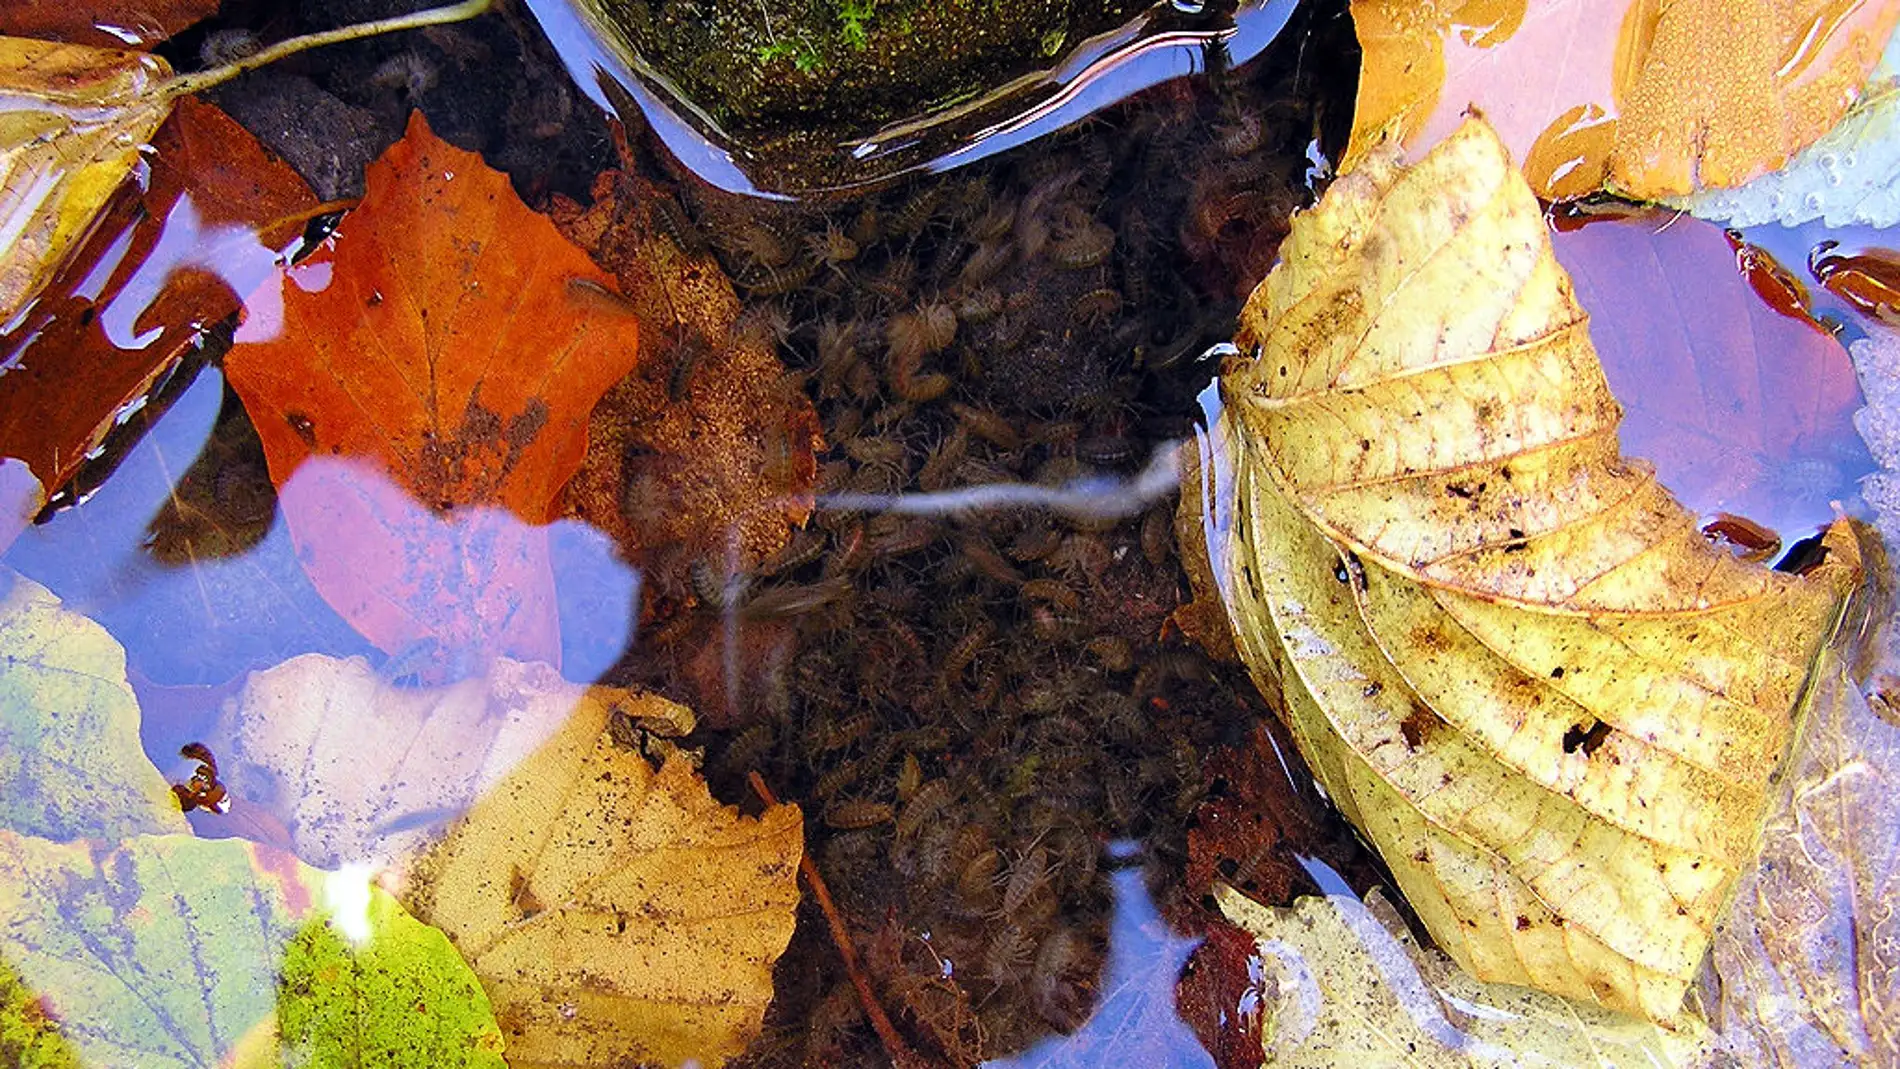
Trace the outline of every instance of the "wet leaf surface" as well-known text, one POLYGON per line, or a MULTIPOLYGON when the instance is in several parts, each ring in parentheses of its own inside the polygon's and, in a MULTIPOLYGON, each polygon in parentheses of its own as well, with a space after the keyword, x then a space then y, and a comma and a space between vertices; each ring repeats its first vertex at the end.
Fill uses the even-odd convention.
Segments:
MULTIPOLYGON (((295 241, 318 202, 296 173, 214 106, 186 97, 151 139, 155 156, 147 189, 122 196, 99 217, 73 264, 1 341, 0 452, 27 460, 50 493, 65 485, 121 421, 134 415, 205 330, 239 311, 239 297, 276 273, 277 251, 295 241)), ((268 304, 254 304, 247 313, 261 330, 272 316, 268 304)))
POLYGON ((1370 158, 1297 222, 1277 268, 1243 312, 1239 360, 1226 370, 1221 437, 1233 454, 1233 543, 1215 554, 1244 656, 1257 675, 1284 681, 1293 736, 1331 798, 1374 844, 1433 938, 1478 979, 1520 983, 1664 1021, 1675 1015, 1735 878, 1748 866, 1810 665, 1831 631, 1857 559, 1851 540, 1831 539, 1828 563, 1806 579, 1772 572, 1712 546, 1644 464, 1623 460, 1614 439, 1621 412, 1610 392, 1534 200, 1489 127, 1474 119, 1412 168, 1390 151, 1370 158))
POLYGON ((555 733, 581 703, 605 703, 616 709, 632 699, 623 692, 595 692, 564 681, 549 665, 498 660, 482 675, 435 688, 396 683, 360 658, 340 659, 309 653, 253 675, 226 708, 212 735, 222 751, 222 772, 235 804, 259 805, 286 829, 285 846, 310 863, 327 867, 371 861, 387 864, 434 842, 483 792, 497 784, 555 733))
POLYGON ((558 732, 489 791, 411 873, 407 901, 419 917, 445 930, 480 978, 494 1003, 513 1066, 607 1066, 628 1058, 674 1065, 693 1057, 714 1066, 740 1051, 757 1032, 772 993, 771 967, 791 937, 798 898, 797 863, 804 843, 799 808, 782 804, 750 818, 715 802, 689 761, 671 756, 656 771, 641 754, 620 748, 610 735, 608 706, 589 700, 578 705, 558 732))
POLYGON ((282 1064, 325 1066, 420 1065, 460 1068, 505 1069, 502 1038, 488 999, 474 976, 441 932, 413 919, 381 888, 365 888, 366 902, 352 904, 347 922, 334 917, 307 922, 285 948, 278 983, 277 1023, 282 1064))
POLYGON ((167 784, 139 749, 139 705, 126 679, 124 650, 101 626, 65 608, 46 589, 0 565, 0 827, 61 841, 84 838, 111 840, 134 834, 181 832, 187 827, 167 784))
POLYGON ((239 841, 209 842, 178 835, 133 838, 101 851, 85 843, 60 844, 0 830, 0 950, 89 1064, 165 1067, 217 1064, 270 1025, 281 951, 320 892, 321 875, 282 855, 254 849, 239 841))
POLYGON ((1885 228, 1900 223, 1900 143, 1890 134, 1900 123, 1900 33, 1895 33, 1859 96, 1839 123, 1778 170, 1732 190, 1712 190, 1670 201, 1699 216, 1745 227, 1774 221, 1791 226, 1819 218, 1831 226, 1859 224, 1885 228))
POLYGON ((1346 169, 1367 156, 1385 130, 1397 131, 1415 152, 1439 142, 1472 106, 1492 122, 1540 196, 1573 197, 1606 188, 1640 199, 1733 185, 1774 170, 1836 124, 1880 54, 1900 12, 1891 4, 1856 5, 1845 10, 1821 0, 1696 0, 1692 3, 1595 5, 1527 0, 1419 5, 1397 0, 1354 0, 1352 14, 1365 54, 1346 169))
POLYGON ((1856 481, 1872 464, 1850 418, 1861 402, 1845 347, 1812 321, 1779 312, 1751 290, 1728 239, 1714 225, 1666 212, 1641 212, 1556 231, 1551 237, 1558 261, 1570 276, 1578 304, 1589 314, 1589 337, 1602 363, 1611 391, 1626 411, 1618 432, 1621 451, 1654 463, 1660 483, 1704 519, 1721 512, 1739 515, 1779 533, 1786 548, 1832 520, 1832 501, 1852 499, 1856 481))
POLYGON ((11 0, 0 14, 0 34, 108 48, 148 47, 218 12, 217 0, 17 0, 11 0))
POLYGON ((1439 951, 1418 945, 1391 904, 1376 892, 1363 902, 1335 882, 1333 894, 1303 897, 1290 908, 1265 908, 1225 886, 1217 891, 1222 911, 1257 939, 1253 1006, 1267 1022, 1264 1065, 1340 1069, 1379 1065, 1430 1067, 1505 1066, 1598 1066, 1603 1067, 1708 1064, 1715 1051, 1701 1022, 1686 1018, 1674 1031, 1521 987, 1477 982, 1439 951))
POLYGON ((599 176, 590 208, 557 201, 552 213, 561 230, 614 272, 628 312, 642 323, 652 359, 642 373, 619 381, 590 420, 588 457, 564 495, 564 510, 610 534, 630 559, 650 567, 661 591, 680 599, 689 595, 687 570, 696 559, 716 559, 722 572, 749 569, 785 546, 791 529, 810 514, 816 450, 822 445, 816 413, 796 382, 790 380, 774 349, 777 340, 761 324, 740 324, 741 302, 717 261, 703 249, 687 249, 668 229, 668 211, 679 212, 671 194, 636 176, 611 171, 599 176))
POLYGON ((334 248, 311 257, 284 292, 284 328, 274 339, 240 343, 227 358, 227 370, 259 432, 293 540, 318 590, 370 640, 392 655, 422 641, 479 663, 499 653, 558 662, 559 636, 543 531, 499 522, 504 510, 529 526, 552 519, 555 494, 579 465, 586 447, 586 415, 604 391, 635 364, 634 317, 575 298, 576 289, 611 287, 612 282, 476 157, 439 141, 417 115, 407 135, 370 168, 364 205, 348 217, 334 248), (437 523, 383 488, 398 488, 430 512, 450 514, 437 523), (304 466, 311 457, 340 458, 342 466, 304 466), (466 506, 490 506, 489 513, 453 514, 466 506))

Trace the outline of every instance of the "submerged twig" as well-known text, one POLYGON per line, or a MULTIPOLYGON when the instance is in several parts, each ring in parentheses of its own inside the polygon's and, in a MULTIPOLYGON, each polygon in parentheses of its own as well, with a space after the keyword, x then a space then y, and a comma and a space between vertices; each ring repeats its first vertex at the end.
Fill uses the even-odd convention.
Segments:
MULTIPOLYGON (((925 1064, 910 1048, 881 1007, 859 962, 853 942, 820 874, 808 853, 801 856, 800 868, 826 919, 850 979, 856 989, 866 1014, 893 1064, 901 1069, 920 1069, 925 1064)), ((754 791, 767 806, 779 804, 757 771, 751 771, 747 777, 754 791)))

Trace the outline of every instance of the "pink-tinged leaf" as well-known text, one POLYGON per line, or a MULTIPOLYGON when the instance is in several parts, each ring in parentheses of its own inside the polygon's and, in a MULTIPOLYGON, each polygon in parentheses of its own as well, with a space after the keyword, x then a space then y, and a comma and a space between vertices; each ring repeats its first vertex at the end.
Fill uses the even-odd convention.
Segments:
POLYGON ((1861 397, 1844 347, 1812 322, 1777 312, 1759 297, 1738 268, 1736 253, 1719 227, 1662 212, 1624 218, 1601 220, 1553 236, 1558 259, 1571 274, 1579 302, 1590 315, 1590 333, 1617 399, 1627 411, 1620 435, 1623 453, 1653 461, 1665 486, 1699 515, 1730 513, 1779 532, 1785 545, 1812 533, 1832 517, 1831 502, 1853 498, 1855 480, 1872 465, 1851 421, 1861 397))

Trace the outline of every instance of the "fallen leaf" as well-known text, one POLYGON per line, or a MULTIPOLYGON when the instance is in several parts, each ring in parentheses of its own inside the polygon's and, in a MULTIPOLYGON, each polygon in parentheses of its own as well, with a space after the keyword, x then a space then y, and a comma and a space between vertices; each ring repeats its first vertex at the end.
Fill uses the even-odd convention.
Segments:
POLYGON ((1671 1030, 1520 987, 1479 983, 1439 952, 1418 946, 1394 908, 1375 891, 1362 902, 1341 886, 1325 896, 1305 896, 1289 908, 1266 908, 1224 885, 1215 892, 1221 911, 1255 937, 1259 979, 1252 987, 1265 1032, 1265 1066, 1340 1069, 1395 1065, 1427 1069, 1468 1067, 1679 1066, 1710 1064, 1717 1050, 1701 1023, 1690 1018, 1671 1030))
MULTIPOLYGON (((296 241, 319 204, 300 177, 215 106, 186 97, 152 139, 153 157, 149 185, 135 196, 123 196, 97 216, 95 229, 64 271, 1 338, 0 452, 25 459, 49 490, 64 486, 113 429, 139 409, 206 329, 240 310, 239 298, 276 273, 278 253, 296 241)), ((249 310, 253 319, 270 319, 273 309, 263 305, 249 310)))
POLYGON ((388 893, 365 886, 369 900, 342 924, 336 916, 308 921, 284 949, 278 982, 277 1018, 282 1064, 318 1066, 405 1066, 505 1068, 502 1038, 488 999, 473 975, 442 933, 409 917, 388 893))
POLYGON ((283 823, 291 838, 286 845, 307 862, 327 868, 353 863, 387 863, 423 848, 548 739, 582 703, 599 704, 634 717, 653 716, 652 706, 685 711, 655 696, 586 688, 565 682, 549 665, 497 660, 485 675, 438 687, 401 687, 360 658, 340 659, 310 653, 253 675, 225 709, 215 732, 223 778, 234 801, 255 801, 283 823))
POLYGON ((741 302, 710 252, 684 250, 665 227, 668 193, 633 175, 609 171, 595 180, 593 205, 585 210, 558 197, 551 213, 563 232, 612 270, 654 356, 638 374, 621 380, 593 412, 586 462, 564 493, 562 510, 605 531, 670 595, 685 598, 688 565, 705 557, 746 569, 780 550, 809 515, 821 433, 810 399, 788 380, 768 335, 739 327, 741 302))
POLYGON ((89 1064, 153 1067, 216 1065, 253 1028, 272 1014, 281 950, 320 893, 320 874, 235 840, 214 843, 179 835, 131 838, 106 851, 85 843, 59 844, 0 830, 0 951, 57 1024, 60 1033, 89 1064))
POLYGON ((0 828, 63 841, 84 838, 112 841, 133 834, 183 832, 188 826, 168 785, 140 748, 138 703, 127 681, 124 650, 100 625, 67 610, 43 587, 0 566, 0 828))
POLYGON ((1369 157, 1296 222, 1278 267, 1243 310, 1238 356, 1224 370, 1218 440, 1232 450, 1231 541, 1214 554, 1242 653, 1253 672, 1283 689, 1296 744, 1331 798, 1377 849, 1435 941, 1480 980, 1518 983, 1666 1021, 1675 1015, 1735 879, 1747 866, 1813 659, 1832 631, 1858 556, 1836 530, 1826 563, 1807 578, 1773 572, 1714 547, 1647 468, 1617 451, 1618 404, 1611 395, 1535 200, 1490 127, 1474 119, 1409 168, 1392 148, 1369 157))
POLYGON ((1900 331, 1873 327, 1866 338, 1856 341, 1851 350, 1857 374, 1868 404, 1855 415, 1855 423, 1880 470, 1862 481, 1862 494, 1875 511, 1879 529, 1887 547, 1900 547, 1900 331))
MULTIPOLYGON (((362 874, 325 874, 278 853, 235 840, 207 841, 182 835, 136 836, 108 848, 95 843, 61 844, 0 830, 0 951, 53 1029, 86 1064, 173 1067, 278 1065, 273 1014, 282 1012, 291 1051, 336 1049, 335 1040, 351 1044, 363 1064, 502 1064, 497 1057, 376 1062, 378 1053, 469 1048, 471 1053, 498 1050, 496 1027, 467 970, 441 935, 407 918, 386 893, 367 884, 362 874), (338 947, 329 927, 350 933, 358 949, 338 947), (371 992, 383 1000, 378 1007, 362 1007, 356 1000, 371 992)), ((0 1035, 12 1023, 0 1016, 0 1035)))
POLYGON ((293 475, 312 456, 338 457, 387 473, 397 486, 436 513, 477 505, 503 507, 530 525, 553 519, 555 494, 579 466, 587 447, 586 416, 605 390, 635 365, 635 317, 587 294, 610 291, 612 282, 546 220, 521 204, 503 175, 433 136, 418 113, 405 136, 368 170, 364 204, 344 220, 341 238, 303 264, 310 276, 284 293, 284 329, 275 339, 237 344, 226 359, 226 371, 257 426, 291 533, 319 591, 377 646, 393 654, 419 641, 554 661, 560 655, 552 598, 523 601, 509 597, 524 571, 533 578, 545 573, 545 538, 531 532, 488 557, 479 552, 443 554, 436 540, 408 541, 414 527, 401 520, 385 529, 381 512, 397 507, 361 479, 327 472, 299 496, 287 491, 293 475), (379 559, 386 567, 359 571, 365 557, 379 559))
POLYGON ((1665 212, 1644 212, 1553 233, 1557 261, 1571 277, 1577 301, 1589 314, 1589 333, 1613 393, 1626 410, 1619 432, 1621 451, 1654 464, 1660 483, 1703 518, 1722 511, 1745 517, 1780 533, 1786 546, 1831 522, 1833 501, 1852 499, 1855 481, 1872 465, 1851 421, 1861 398, 1846 351, 1837 339, 1812 323, 1777 311, 1751 291, 1727 237, 1711 224, 1665 212))
POLYGON ((772 966, 791 936, 798 897, 797 866, 802 850, 802 817, 796 805, 773 806, 754 819, 717 804, 684 758, 670 758, 656 771, 638 754, 621 748, 608 736, 609 709, 599 701, 579 703, 561 730, 480 800, 440 844, 413 867, 406 901, 418 917, 443 929, 478 974, 495 1005, 514 1069, 548 1066, 603 1066, 633 1061, 679 1066, 691 1058, 713 1067, 739 1052, 758 1031, 772 994, 772 966))
POLYGON ((1900 222, 1900 140, 1891 135, 1900 124, 1900 33, 1891 37, 1880 61, 1844 117, 1832 129, 1777 170, 1731 190, 1709 190, 1668 201, 1703 218, 1727 221, 1730 226, 1745 227, 1774 222, 1792 227, 1818 218, 1833 228, 1857 224, 1886 229, 1900 222))
POLYGON ((172 100, 157 91, 172 73, 163 58, 143 53, 0 36, 0 94, 4 94, 5 135, 0 140, 0 233, 11 235, 0 257, 0 323, 10 324, 92 230, 98 214, 128 176, 140 150, 168 114, 172 100))
POLYGON ((1695 0, 1683 3, 1580 4, 1549 0, 1452 0, 1424 5, 1398 0, 1353 0, 1352 15, 1364 53, 1353 129, 1341 170, 1357 166, 1387 134, 1397 134, 1410 149, 1424 150, 1452 132, 1470 107, 1494 124, 1540 197, 1573 198, 1606 188, 1639 200, 1739 184, 1775 169, 1836 124, 1877 60, 1900 13, 1894 2, 1841 5, 1822 0, 1695 0))
POLYGON ((218 0, 95 0, 10 0, 5 10, 0 10, 0 34, 108 48, 141 47, 147 48, 218 12, 218 0))

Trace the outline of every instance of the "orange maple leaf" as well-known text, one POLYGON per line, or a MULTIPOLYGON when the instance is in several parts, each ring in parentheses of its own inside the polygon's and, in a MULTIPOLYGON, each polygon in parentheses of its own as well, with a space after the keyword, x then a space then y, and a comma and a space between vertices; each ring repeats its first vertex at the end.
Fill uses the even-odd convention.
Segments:
POLYGON ((364 636, 392 655, 428 645, 465 666, 499 654, 558 663, 560 649, 545 531, 556 493, 578 468, 587 448, 587 416, 601 395, 636 364, 635 318, 597 295, 615 284, 546 220, 520 203, 503 175, 434 136, 417 114, 404 137, 367 170, 364 205, 346 218, 333 244, 292 271, 283 295, 282 330, 269 340, 236 345, 225 367, 259 433, 293 541, 316 588, 364 636))
POLYGON ((417 112, 403 137, 367 170, 364 204, 346 218, 332 250, 305 262, 304 278, 329 263, 329 283, 304 283, 286 290, 283 328, 273 340, 235 346, 226 361, 227 373, 258 427, 274 481, 281 487, 298 464, 313 454, 379 457, 397 482, 436 510, 475 504, 503 505, 531 524, 548 521, 554 495, 578 468, 586 447, 586 419, 598 397, 635 365, 635 322, 605 302, 575 298, 578 291, 613 289, 612 278, 515 196, 504 175, 434 136, 417 112))

